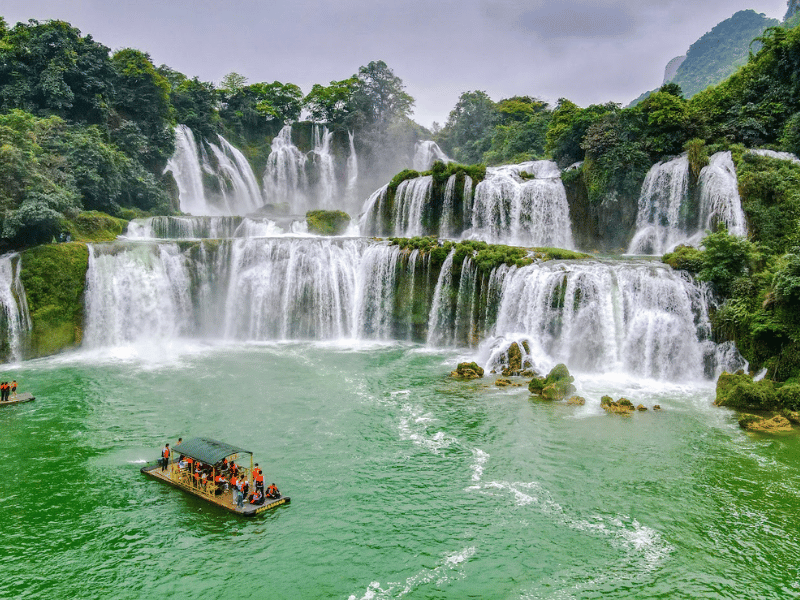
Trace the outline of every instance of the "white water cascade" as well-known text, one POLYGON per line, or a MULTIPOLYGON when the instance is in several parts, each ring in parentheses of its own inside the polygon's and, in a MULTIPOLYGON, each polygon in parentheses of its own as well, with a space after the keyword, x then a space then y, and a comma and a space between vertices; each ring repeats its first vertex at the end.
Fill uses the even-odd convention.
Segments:
POLYGON ((339 201, 333 156, 331 152, 331 141, 334 133, 321 125, 314 125, 313 131, 315 144, 312 154, 312 159, 315 164, 318 178, 316 196, 315 208, 330 209, 336 208, 337 201, 339 201))
POLYGON ((525 163, 487 169, 486 178, 476 186, 472 211, 471 230, 464 236, 493 243, 527 246, 544 246, 566 248, 574 248, 566 193, 556 164, 551 161, 533 161, 525 163))
POLYGON ((358 174, 358 161, 354 141, 354 132, 348 132, 349 144, 349 152, 346 165, 347 169, 347 186, 346 190, 348 206, 353 205, 357 200, 356 196, 357 192, 358 174))
POLYGON ((698 180, 698 200, 691 204, 689 196, 689 162, 685 155, 666 162, 654 165, 647 174, 640 194, 635 234, 628 248, 628 254, 660 255, 670 251, 680 244, 697 246, 707 232, 715 230, 718 224, 724 224, 732 235, 745 236, 747 232, 745 216, 741 206, 735 169, 729 152, 719 152, 711 157, 708 165, 701 170, 698 180))
POLYGON ((435 142, 429 140, 427 141, 417 141, 415 145, 415 152, 413 160, 413 169, 417 171, 422 172, 430 170, 434 163, 438 161, 448 163, 452 161, 450 160, 435 142))
POLYGON ((175 127, 175 151, 165 167, 165 172, 171 172, 178 188, 181 212, 198 215, 208 214, 208 205, 205 195, 201 164, 197 145, 193 133, 190 128, 185 125, 180 124, 175 127))
POLYGON ((206 141, 204 146, 198 146, 193 133, 186 125, 179 124, 175 129, 176 150, 167 163, 164 173, 171 172, 178 188, 180 208, 182 212, 197 216, 220 216, 243 215, 255 211, 263 205, 260 189, 250 166, 243 154, 222 137, 218 136, 219 145, 206 141), (216 190, 208 190, 204 184, 204 175, 216 181, 216 190), (206 151, 206 146, 211 152, 210 158, 206 151))
POLYGON ((645 254, 660 255, 673 248, 687 238, 689 225, 685 202, 688 192, 689 161, 685 155, 667 162, 654 165, 649 171, 643 184, 639 199, 635 234, 628 248, 628 254, 645 254))
POLYGON ((299 150, 293 143, 291 138, 292 132, 291 125, 285 125, 273 140, 263 179, 264 196, 268 204, 288 204, 290 211, 295 214, 300 214, 305 212, 308 201, 306 194, 308 187, 308 179, 306 173, 306 155, 299 150))
POLYGON ((747 235, 746 219, 742 207, 738 189, 738 182, 735 169, 730 152, 721 152, 713 155, 710 159, 709 165, 703 168, 699 177, 700 201, 700 229, 690 241, 694 245, 698 245, 706 231, 715 231, 718 224, 724 224, 730 234, 742 237, 747 235))
POLYGON ((22 350, 25 339, 32 328, 32 324, 28 308, 26 294, 20 278, 20 256, 16 253, 0 256, 0 323, 1 331, 5 331, 5 348, 3 348, 4 359, 8 361, 22 360, 22 350))
POLYGON ((400 237, 411 237, 424 235, 422 216, 423 210, 430 201, 433 180, 431 176, 423 176, 400 182, 395 195, 393 220, 394 226, 394 235, 400 237))
POLYGON ((248 162, 242 153, 221 136, 219 136, 220 147, 210 142, 208 145, 216 158, 217 166, 216 173, 220 181, 220 188, 227 215, 244 215, 258 210, 263 204, 260 188, 248 162))
POLYGON ((482 277, 471 255, 456 263, 454 250, 434 272, 418 252, 403 252, 398 247, 366 240, 305 238, 231 239, 184 249, 176 243, 118 243, 92 247, 87 280, 85 346, 96 347, 187 337, 242 341, 355 339, 362 340, 422 339, 432 346, 454 347, 473 346, 486 339, 481 350, 489 364, 492 352, 510 340, 526 340, 535 366, 542 369, 561 361, 578 370, 594 372, 624 372, 657 379, 699 379, 721 370, 745 366, 733 347, 713 344, 707 308, 710 299, 706 287, 658 262, 550 261, 521 268, 502 266, 482 277))

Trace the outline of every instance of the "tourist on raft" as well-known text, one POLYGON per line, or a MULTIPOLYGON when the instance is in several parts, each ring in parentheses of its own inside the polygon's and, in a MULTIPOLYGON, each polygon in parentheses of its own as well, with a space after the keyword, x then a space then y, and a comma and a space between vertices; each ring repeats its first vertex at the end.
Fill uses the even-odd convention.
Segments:
POLYGON ((170 456, 170 452, 169 443, 166 443, 164 448, 162 451, 162 457, 161 461, 162 465, 162 471, 166 470, 168 465, 170 456))
POLYGON ((266 497, 271 498, 276 498, 280 497, 280 493, 274 482, 267 488, 266 497))

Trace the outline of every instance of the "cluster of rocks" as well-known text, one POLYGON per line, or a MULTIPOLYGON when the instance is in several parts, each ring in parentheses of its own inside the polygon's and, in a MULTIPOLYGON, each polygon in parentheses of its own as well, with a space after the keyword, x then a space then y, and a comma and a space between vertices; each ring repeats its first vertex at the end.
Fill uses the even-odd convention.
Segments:
MULTIPOLYGON (((611 397, 606 395, 601 398, 601 407, 609 413, 618 414, 630 414, 636 411, 646 411, 649 409, 641 403, 635 406, 631 401, 623 397, 616 401, 614 401, 611 397)), ((660 405, 654 405, 652 410, 657 411, 661 410, 660 405)))
MULTIPOLYGON (((523 355, 519 345, 515 342, 509 346, 506 357, 507 365, 502 371, 502 376, 495 381, 495 385, 499 387, 522 387, 524 383, 512 381, 509 377, 531 377, 528 388, 531 393, 545 400, 554 401, 566 400, 567 405, 585 406, 586 399, 580 396, 573 395, 577 388, 573 385, 574 379, 565 364, 558 364, 544 377, 538 376, 531 368, 529 361, 523 361, 523 355)), ((649 409, 641 404, 635 406, 629 399, 621 398, 615 402, 610 396, 603 396, 601 400, 601 407, 609 413, 620 414, 630 414, 636 411, 646 411, 649 409)), ((459 364, 456 370, 450 373, 452 377, 463 380, 469 380, 483 377, 485 370, 474 362, 459 364)), ((662 409, 659 405, 654 405, 653 410, 657 411, 662 409)), ((524 350, 529 354, 529 349, 523 341, 524 350)))
POLYGON ((800 412, 784 410, 780 414, 776 414, 772 416, 762 416, 751 414, 743 414, 738 421, 741 428, 751 432, 770 433, 788 431, 793 430, 793 424, 800 425, 800 412))

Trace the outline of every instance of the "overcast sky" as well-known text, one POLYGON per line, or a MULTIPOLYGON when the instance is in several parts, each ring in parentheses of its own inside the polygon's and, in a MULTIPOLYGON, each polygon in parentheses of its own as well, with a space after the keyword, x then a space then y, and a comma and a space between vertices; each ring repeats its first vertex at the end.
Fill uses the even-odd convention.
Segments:
POLYGON ((536 96, 552 103, 564 96, 581 105, 611 101, 626 104, 642 92, 660 86, 667 61, 686 52, 692 42, 738 10, 751 9, 782 20, 787 8, 786 0, 467 0, 403 0, 345 0, 337 2, 317 0, 232 0, 225 2, 206 0, 3 0, 0 13, 10 25, 31 19, 62 19, 114 50, 130 46, 149 52, 156 65, 165 64, 191 77, 217 82, 231 70, 245 75, 251 83, 276 80, 298 84, 306 94, 314 84, 344 79, 372 60, 384 60, 405 83, 407 92, 416 99, 414 120, 429 128, 434 120, 443 125, 462 91, 484 90, 495 100, 516 95, 536 96))

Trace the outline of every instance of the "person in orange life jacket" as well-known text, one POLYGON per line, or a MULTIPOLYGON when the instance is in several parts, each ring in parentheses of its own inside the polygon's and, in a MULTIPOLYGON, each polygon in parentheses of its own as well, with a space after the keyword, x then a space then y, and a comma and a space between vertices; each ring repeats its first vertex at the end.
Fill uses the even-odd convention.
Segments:
POLYGON ((267 491, 266 496, 270 498, 277 498, 281 495, 278 489, 273 482, 267 489, 267 491))
POLYGON ((257 488, 256 488, 254 493, 250 495, 250 503, 253 504, 259 505, 264 503, 264 496, 262 492, 257 488))
POLYGON ((258 463, 255 463, 255 466, 253 472, 255 487, 256 490, 260 490, 263 496, 264 490, 264 479, 262 470, 259 467, 258 463))
POLYGON ((7 384, 5 381, 1 382, 0 383, 0 400, 3 401, 7 401, 8 399, 7 394, 8 386, 7 388, 7 384))
POLYGON ((217 485, 216 494, 218 495, 222 493, 227 487, 227 482, 221 474, 217 474, 214 479, 215 484, 217 485))
POLYGON ((164 448, 162 451, 162 471, 166 470, 167 464, 168 466, 170 456, 170 452, 169 443, 166 443, 164 448))
POLYGON ((17 394, 16 393, 17 388, 17 384, 16 380, 13 380, 11 384, 11 392, 14 398, 16 398, 17 394))

